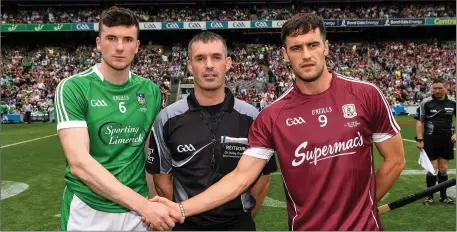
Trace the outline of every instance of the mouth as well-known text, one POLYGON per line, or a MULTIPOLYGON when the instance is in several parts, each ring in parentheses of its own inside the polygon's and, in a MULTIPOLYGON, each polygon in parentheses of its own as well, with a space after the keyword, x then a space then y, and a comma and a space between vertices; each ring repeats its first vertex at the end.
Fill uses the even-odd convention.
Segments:
POLYGON ((313 64, 304 64, 300 65, 300 68, 304 68, 304 69, 313 67, 315 65, 313 64))
POLYGON ((206 78, 216 78, 217 76, 217 74, 204 74, 203 77, 206 78))
POLYGON ((113 56, 114 58, 119 59, 124 59, 126 57, 118 56, 113 56))

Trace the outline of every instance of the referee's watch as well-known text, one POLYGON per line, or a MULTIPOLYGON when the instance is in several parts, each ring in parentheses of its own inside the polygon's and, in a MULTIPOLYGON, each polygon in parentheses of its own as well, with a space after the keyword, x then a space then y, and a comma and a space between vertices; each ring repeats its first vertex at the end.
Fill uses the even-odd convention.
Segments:
POLYGON ((415 142, 423 142, 423 139, 418 139, 417 137, 413 138, 417 141, 415 142))

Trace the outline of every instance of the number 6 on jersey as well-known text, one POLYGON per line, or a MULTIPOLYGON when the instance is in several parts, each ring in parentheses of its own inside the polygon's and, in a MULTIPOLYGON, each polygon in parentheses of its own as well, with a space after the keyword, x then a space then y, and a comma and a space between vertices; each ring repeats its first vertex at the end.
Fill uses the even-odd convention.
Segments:
POLYGON ((125 113, 126 111, 126 107, 124 106, 125 102, 120 102, 119 105, 119 110, 121 113, 125 113))
POLYGON ((327 125, 327 117, 324 115, 320 115, 318 118, 319 122, 323 123, 319 126, 322 127, 323 127, 327 125))

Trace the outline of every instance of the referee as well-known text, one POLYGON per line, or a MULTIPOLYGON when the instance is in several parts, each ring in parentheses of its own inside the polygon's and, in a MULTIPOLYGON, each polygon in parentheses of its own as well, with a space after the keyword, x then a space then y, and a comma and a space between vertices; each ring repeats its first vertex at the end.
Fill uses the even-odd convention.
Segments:
MULTIPOLYGON (((220 36, 211 32, 202 32, 194 37, 190 42, 188 48, 189 57, 188 70, 194 77, 194 91, 187 97, 167 107, 158 114, 153 126, 153 136, 151 136, 146 168, 149 174, 153 174, 154 184, 159 195, 175 202, 180 202, 199 194, 221 179, 235 169, 248 143, 248 133, 251 125, 259 112, 255 107, 235 98, 231 91, 225 87, 225 75, 231 65, 231 58, 227 56, 227 51, 225 40, 220 36)), ((255 183, 245 192, 233 200, 213 210, 187 218, 183 224, 176 224, 175 231, 224 230, 249 231, 256 230, 253 218, 266 196, 270 179, 269 174, 277 169, 274 157, 269 162, 255 183)))
MULTIPOLYGON (((433 91, 432 96, 427 98, 422 101, 417 111, 415 118, 417 120, 416 125, 416 134, 417 148, 420 150, 424 149, 432 163, 434 169, 439 169, 438 178, 438 183, 448 180, 448 161, 454 159, 454 153, 453 149, 457 134, 453 133, 454 128, 452 120, 456 113, 456 102, 447 96, 447 84, 443 79, 438 78, 433 81, 432 87, 433 91)), ((440 191, 440 202, 448 204, 455 205, 454 201, 446 195, 446 189, 440 191)), ((426 176, 426 180, 427 188, 435 186, 437 179, 433 174, 428 172, 426 176)), ((424 202, 425 206, 434 203, 433 194, 428 196, 424 202)))

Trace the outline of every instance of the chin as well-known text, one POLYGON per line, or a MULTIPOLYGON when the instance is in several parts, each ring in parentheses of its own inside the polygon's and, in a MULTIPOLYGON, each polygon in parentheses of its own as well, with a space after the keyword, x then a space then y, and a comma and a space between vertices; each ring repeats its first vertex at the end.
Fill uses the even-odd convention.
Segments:
POLYGON ((217 90, 223 87, 223 85, 203 85, 202 84, 201 89, 208 91, 212 91, 217 90))

